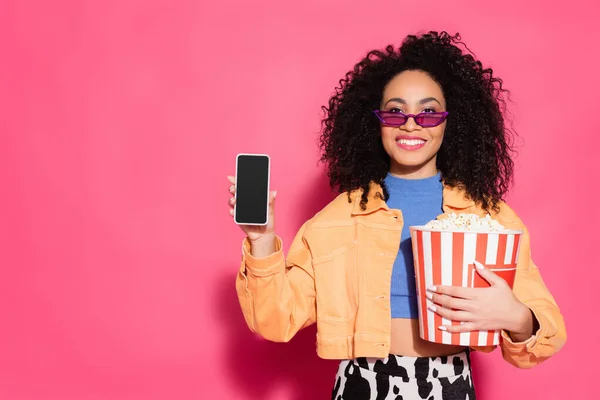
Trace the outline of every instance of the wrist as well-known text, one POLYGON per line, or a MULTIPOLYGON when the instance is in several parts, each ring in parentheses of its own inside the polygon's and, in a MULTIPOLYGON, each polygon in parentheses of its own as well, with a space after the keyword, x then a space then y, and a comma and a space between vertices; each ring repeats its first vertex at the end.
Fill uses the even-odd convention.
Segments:
POLYGON ((270 233, 265 233, 258 236, 248 236, 248 238, 249 242, 253 245, 261 245, 265 243, 274 242, 276 238, 276 236, 275 232, 268 232, 270 233))
POLYGON ((248 238, 251 248, 250 247, 251 253, 254 257, 259 258, 266 257, 272 254, 276 251, 276 236, 274 232, 273 233, 269 233, 256 238, 248 238))
POLYGON ((519 302, 519 306, 515 314, 515 321, 514 325, 508 332, 510 336, 514 341, 518 342, 522 342, 526 340, 531 337, 534 333, 534 317, 532 311, 523 303, 519 302))

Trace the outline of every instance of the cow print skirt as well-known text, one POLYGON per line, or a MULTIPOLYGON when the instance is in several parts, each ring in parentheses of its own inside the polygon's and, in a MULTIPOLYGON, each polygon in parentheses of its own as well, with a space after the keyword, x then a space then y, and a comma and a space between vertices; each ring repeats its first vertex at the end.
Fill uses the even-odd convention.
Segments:
POLYGON ((469 350, 454 355, 430 358, 424 357, 411 357, 391 355, 385 359, 359 358, 352 360, 343 360, 339 366, 333 391, 332 400, 459 400, 475 400, 475 393, 471 373, 469 350))

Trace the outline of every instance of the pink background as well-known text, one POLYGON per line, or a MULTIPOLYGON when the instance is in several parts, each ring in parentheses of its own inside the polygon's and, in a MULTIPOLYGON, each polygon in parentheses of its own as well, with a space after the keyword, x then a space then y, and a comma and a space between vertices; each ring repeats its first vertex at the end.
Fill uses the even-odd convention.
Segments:
POLYGON ((566 317, 570 341, 554 359, 532 370, 518 370, 502 361, 499 352, 474 356, 477 390, 482 399, 552 399, 600 397, 596 376, 599 351, 590 340, 598 333, 584 317, 596 313, 600 262, 597 245, 598 210, 587 193, 600 179, 597 151, 599 71, 597 1, 574 0, 564 3, 506 0, 490 5, 475 0, 423 2, 306 0, 299 2, 194 1, 188 0, 72 1, 3 0, 0 5, 0 107, 0 177, 2 181, 0 247, 0 398, 4 400, 45 399, 329 399, 336 363, 316 358, 314 327, 304 330, 290 344, 274 344, 254 337, 245 326, 233 287, 243 235, 228 216, 226 175, 233 173, 237 152, 266 152, 272 156, 272 183, 279 191, 277 206, 278 229, 288 247, 296 228, 330 200, 316 145, 320 111, 340 77, 370 48, 398 42, 408 33, 430 29, 458 30, 472 50, 501 76, 512 93, 515 126, 522 137, 515 187, 508 199, 531 229, 534 256, 566 317))

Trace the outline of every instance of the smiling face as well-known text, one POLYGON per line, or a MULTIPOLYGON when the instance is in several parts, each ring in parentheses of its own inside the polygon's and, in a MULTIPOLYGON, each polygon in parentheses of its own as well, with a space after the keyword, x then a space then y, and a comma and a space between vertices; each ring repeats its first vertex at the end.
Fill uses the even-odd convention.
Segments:
MULTIPOLYGON (((417 124, 414 118, 409 118, 404 124, 398 127, 381 124, 381 136, 384 148, 390 159, 390 173, 397 176, 416 179, 434 176, 437 172, 436 163, 436 157, 442 143, 446 125, 445 121, 435 127, 423 127, 417 124)), ((441 87, 425 72, 408 70, 396 75, 385 87, 380 107, 380 111, 414 114, 438 112, 446 111, 446 104, 441 87)))

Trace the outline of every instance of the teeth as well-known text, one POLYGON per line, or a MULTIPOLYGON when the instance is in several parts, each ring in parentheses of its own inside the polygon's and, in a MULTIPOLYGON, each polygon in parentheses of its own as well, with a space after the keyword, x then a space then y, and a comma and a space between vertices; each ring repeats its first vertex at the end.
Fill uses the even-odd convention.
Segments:
POLYGON ((410 139, 412 140, 405 139, 402 139, 398 140, 398 143, 405 145, 411 146, 415 146, 420 145, 425 143, 425 141, 424 140, 416 139, 410 139))

